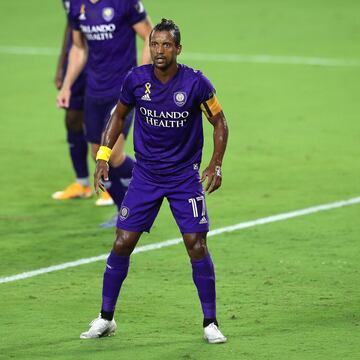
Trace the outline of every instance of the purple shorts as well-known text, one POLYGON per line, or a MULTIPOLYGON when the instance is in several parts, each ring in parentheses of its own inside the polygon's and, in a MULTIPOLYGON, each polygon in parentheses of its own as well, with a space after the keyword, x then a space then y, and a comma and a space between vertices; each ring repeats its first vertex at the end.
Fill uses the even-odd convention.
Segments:
MULTIPOLYGON (((112 110, 118 102, 118 97, 110 97, 100 98, 88 96, 85 96, 85 120, 86 138, 88 142, 96 144, 101 144, 101 139, 102 133, 109 119, 112 110)), ((134 111, 132 110, 128 115, 125 121, 125 125, 123 131, 124 136, 126 138, 129 132, 131 125, 133 117, 134 111)))
POLYGON ((157 215, 163 200, 166 196, 172 212, 181 233, 192 233, 207 232, 209 229, 209 221, 206 206, 204 192, 201 185, 198 171, 193 169, 189 170, 188 175, 181 179, 174 180, 165 176, 163 182, 159 181, 151 181, 148 174, 136 164, 133 171, 133 176, 119 212, 117 223, 117 227, 124 230, 138 232, 149 232, 157 215))

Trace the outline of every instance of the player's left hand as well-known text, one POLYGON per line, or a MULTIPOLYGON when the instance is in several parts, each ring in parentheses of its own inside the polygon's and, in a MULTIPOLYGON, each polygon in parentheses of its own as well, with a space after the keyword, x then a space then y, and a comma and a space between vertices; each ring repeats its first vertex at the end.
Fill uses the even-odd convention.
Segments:
POLYGON ((109 166, 107 162, 103 160, 97 160, 96 165, 96 167, 94 175, 94 185, 95 191, 98 196, 99 192, 99 188, 100 189, 104 192, 106 192, 106 190, 104 186, 103 181, 108 181, 109 179, 108 174, 109 170, 109 166))
POLYGON ((216 165, 210 164, 203 172, 200 181, 202 183, 204 182, 207 177, 208 179, 207 184, 205 188, 205 192, 209 194, 216 190, 221 186, 222 178, 221 167, 216 165))
POLYGON ((57 106, 60 108, 68 108, 70 103, 71 91, 71 89, 65 88, 63 86, 60 90, 56 99, 57 106))

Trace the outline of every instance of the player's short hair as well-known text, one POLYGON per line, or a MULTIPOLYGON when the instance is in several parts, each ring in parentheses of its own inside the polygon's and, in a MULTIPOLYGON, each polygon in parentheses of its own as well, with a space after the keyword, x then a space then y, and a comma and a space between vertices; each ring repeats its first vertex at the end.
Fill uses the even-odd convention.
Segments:
POLYGON ((168 19, 162 18, 161 22, 155 25, 151 32, 150 36, 150 40, 152 35, 155 31, 166 31, 171 32, 172 36, 173 36, 176 47, 180 47, 181 37, 179 28, 172 20, 168 19))

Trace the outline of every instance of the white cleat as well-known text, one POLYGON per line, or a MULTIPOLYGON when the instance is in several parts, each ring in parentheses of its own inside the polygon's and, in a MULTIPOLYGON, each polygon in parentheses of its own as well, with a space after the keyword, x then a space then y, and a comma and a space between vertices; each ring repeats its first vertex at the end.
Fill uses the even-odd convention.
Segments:
POLYGON ((224 343, 228 340, 227 339, 221 332, 215 324, 216 323, 212 323, 210 324, 204 328, 204 338, 208 343, 213 344, 220 343, 224 343))
POLYGON ((93 320, 90 324, 90 329, 87 331, 80 334, 80 339, 88 339, 97 338, 114 335, 117 327, 116 323, 114 319, 110 321, 102 318, 100 314, 99 317, 93 320))

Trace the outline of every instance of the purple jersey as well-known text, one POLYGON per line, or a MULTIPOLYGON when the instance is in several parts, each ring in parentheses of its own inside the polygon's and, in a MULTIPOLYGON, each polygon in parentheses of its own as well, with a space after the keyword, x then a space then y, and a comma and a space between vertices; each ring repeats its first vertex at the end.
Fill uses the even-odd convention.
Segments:
POLYGON ((87 40, 89 51, 87 74, 87 94, 94 97, 110 97, 114 95, 118 95, 124 75, 134 66, 136 66, 136 34, 133 29, 133 25, 145 19, 146 13, 143 6, 139 0, 100 0, 93 2, 90 0, 71 0, 70 4, 69 19, 71 25, 74 30, 78 30, 82 32, 87 40))
POLYGON ((201 161, 203 142, 202 112, 200 105, 212 97, 215 91, 211 83, 202 73, 184 65, 178 64, 178 70, 174 77, 164 85, 155 77, 153 65, 145 65, 132 69, 125 78, 120 95, 120 101, 129 106, 135 106, 136 112, 134 127, 134 147, 137 164, 152 175, 164 175, 178 177, 186 176, 186 168, 197 170, 201 161))

